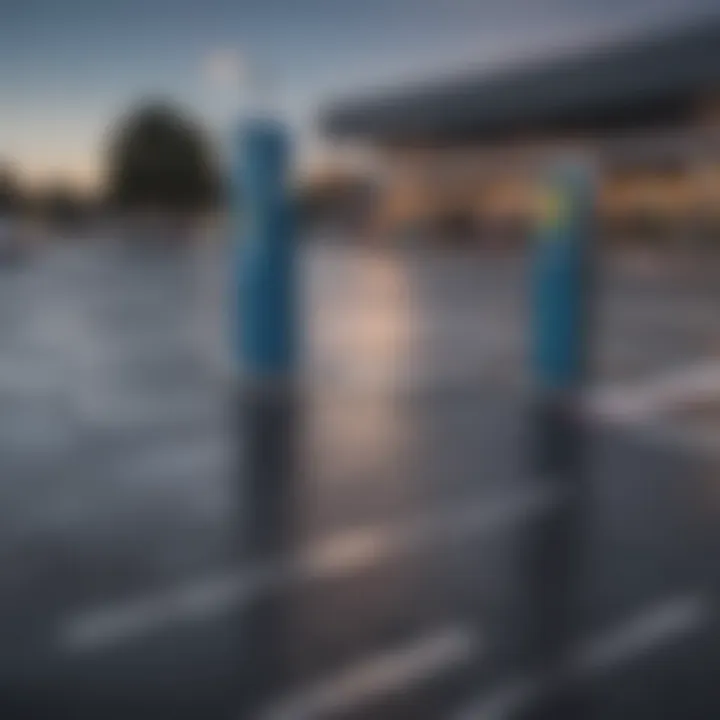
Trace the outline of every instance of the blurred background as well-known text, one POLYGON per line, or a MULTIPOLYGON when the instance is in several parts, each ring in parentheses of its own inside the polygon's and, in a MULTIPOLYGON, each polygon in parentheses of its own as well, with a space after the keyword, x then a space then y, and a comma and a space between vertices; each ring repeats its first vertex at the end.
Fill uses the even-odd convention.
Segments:
MULTIPOLYGON (((716 0, 336 0, 56 2, 10 0, 0 20, 0 711, 4 718, 450 719, 485 718, 714 718, 720 711, 714 671, 720 658, 717 609, 720 508, 720 14, 716 0), (292 248, 294 361, 291 382, 249 383, 242 367, 248 257, 264 208, 247 188, 245 127, 257 117, 273 118, 290 146, 287 172, 278 181, 293 220, 283 239, 292 248), (592 249, 577 276, 579 291, 560 300, 576 308, 583 368, 566 388, 547 383, 533 350, 540 323, 536 285, 550 223, 562 241, 592 249), (545 196, 549 173, 560 164, 580 166, 591 179, 582 209, 593 221, 562 225, 574 212, 572 195, 545 196)), ((257 310, 259 327, 274 325, 271 303, 257 310)))

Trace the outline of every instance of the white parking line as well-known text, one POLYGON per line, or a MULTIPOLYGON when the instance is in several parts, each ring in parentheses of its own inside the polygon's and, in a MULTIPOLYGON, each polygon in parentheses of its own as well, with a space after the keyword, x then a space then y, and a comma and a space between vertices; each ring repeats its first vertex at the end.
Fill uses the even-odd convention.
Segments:
POLYGON ((314 546, 301 555, 295 571, 304 577, 325 577, 355 571, 388 557, 402 554, 424 547, 462 540, 469 537, 500 531, 520 525, 535 516, 546 512, 558 503, 558 494, 544 486, 533 487, 529 485, 511 495, 505 495, 498 498, 478 498, 466 503, 418 517, 411 522, 365 528, 340 534, 314 546))
POLYGON ((482 651, 481 644, 468 627, 460 626, 451 626, 408 644, 367 658, 280 701, 259 715, 259 720, 307 720, 337 717, 341 713, 369 704, 390 694, 400 692, 421 683, 468 662, 482 651))
POLYGON ((600 388, 591 394, 588 410, 593 414, 599 417, 622 422, 641 422, 651 420, 666 412, 678 403, 699 398, 716 397, 720 398, 720 360, 716 359, 709 360, 681 368, 652 377, 644 381, 618 384, 600 388))
POLYGON ((659 446, 681 448, 691 453, 709 457, 720 456, 720 447, 717 442, 717 424, 710 417, 704 427, 702 422, 693 422, 678 415, 678 411, 697 403, 701 407, 707 403, 716 403, 720 408, 720 359, 712 359, 665 373, 640 382, 617 384, 598 389, 590 394, 586 407, 587 413, 594 418, 631 427, 642 439, 659 446))
POLYGON ((536 701, 543 694, 543 684, 538 680, 530 678, 518 678, 507 683, 477 699, 473 700, 459 711, 455 716, 454 720, 503 720, 514 717, 525 708, 532 707, 536 701))
MULTIPOLYGON (((573 666, 569 670, 579 679, 592 678, 635 661, 642 656, 703 629, 710 623, 713 615, 713 603, 703 595, 689 594, 664 600, 644 609, 628 620, 580 644, 574 654, 573 666)), ((455 720, 507 720, 526 708, 533 706, 548 690, 547 682, 542 677, 519 677, 510 680, 469 703, 456 714, 455 720)))
POLYGON ((708 599, 700 595, 688 595, 669 599, 647 608, 630 619, 600 636, 594 638, 579 650, 575 661, 578 672, 585 674, 593 674, 610 670, 624 663, 635 660, 641 656, 698 630, 707 625, 712 617, 712 605, 708 599))
POLYGON ((250 570, 241 574, 221 574, 198 581, 192 581, 166 591, 90 610, 70 618, 61 624, 59 631, 59 642, 64 651, 71 652, 93 650, 171 627, 179 622, 191 622, 218 615, 241 605, 260 589, 266 580, 262 573, 250 570))
POLYGON ((183 623, 212 618, 235 609, 259 593, 277 590, 296 582, 341 576, 359 571, 376 563, 420 549, 460 541, 466 538, 513 528, 554 507, 558 501, 558 495, 544 486, 528 485, 500 498, 480 498, 415 518, 405 523, 378 525, 346 531, 310 546, 289 563, 266 564, 255 568, 234 569, 188 582, 166 590, 86 610, 63 620, 58 629, 58 643, 66 653, 96 650, 183 623))

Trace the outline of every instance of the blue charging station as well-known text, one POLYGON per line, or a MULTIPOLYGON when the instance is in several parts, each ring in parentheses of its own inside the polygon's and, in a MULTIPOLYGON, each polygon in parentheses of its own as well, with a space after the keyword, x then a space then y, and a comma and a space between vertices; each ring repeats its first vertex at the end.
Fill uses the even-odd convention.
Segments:
POLYGON ((283 379, 294 371, 297 360, 296 245, 288 181, 291 150, 289 132, 279 121, 272 119, 256 119, 247 122, 240 128, 237 146, 237 164, 233 202, 235 216, 239 221, 235 275, 236 279, 236 345, 240 369, 251 380, 283 379))
POLYGON ((540 189, 538 200, 538 221, 532 251, 531 306, 531 370, 536 389, 542 393, 579 391, 587 378, 591 324, 590 302, 593 283, 593 250, 595 230, 595 185, 591 170, 584 164, 571 162, 556 166, 548 174, 540 189))

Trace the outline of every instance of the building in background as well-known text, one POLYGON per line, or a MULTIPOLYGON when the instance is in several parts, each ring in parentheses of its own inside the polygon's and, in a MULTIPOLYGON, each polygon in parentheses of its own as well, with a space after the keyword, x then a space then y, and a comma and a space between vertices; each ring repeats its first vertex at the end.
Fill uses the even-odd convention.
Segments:
POLYGON ((667 236, 680 239, 714 237, 720 246, 720 15, 699 26, 680 28, 530 63, 519 64, 490 74, 469 74, 439 82, 337 103, 322 114, 322 129, 332 138, 370 144, 383 156, 383 191, 374 213, 375 228, 385 231, 413 228, 453 228, 496 237, 525 226, 533 212, 532 172, 550 157, 566 151, 588 157, 600 168, 602 217, 615 236, 667 236))

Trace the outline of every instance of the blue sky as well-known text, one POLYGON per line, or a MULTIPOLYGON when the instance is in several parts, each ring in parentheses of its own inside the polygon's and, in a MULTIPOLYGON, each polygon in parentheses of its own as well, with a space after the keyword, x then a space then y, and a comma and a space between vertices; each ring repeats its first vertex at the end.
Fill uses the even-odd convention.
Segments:
POLYGON ((409 78, 422 78, 473 65, 489 67, 521 56, 546 54, 561 46, 581 45, 593 39, 627 33, 652 25, 673 25, 713 11, 718 0, 62 0, 0 0, 0 158, 10 158, 30 182, 65 176, 89 184, 100 174, 104 135, 113 119, 142 97, 162 94, 211 119, 217 116, 223 103, 220 89, 210 90, 203 68, 208 58, 219 50, 236 49, 276 80, 275 98, 310 146, 312 120, 320 103, 340 94, 348 95, 409 78))

